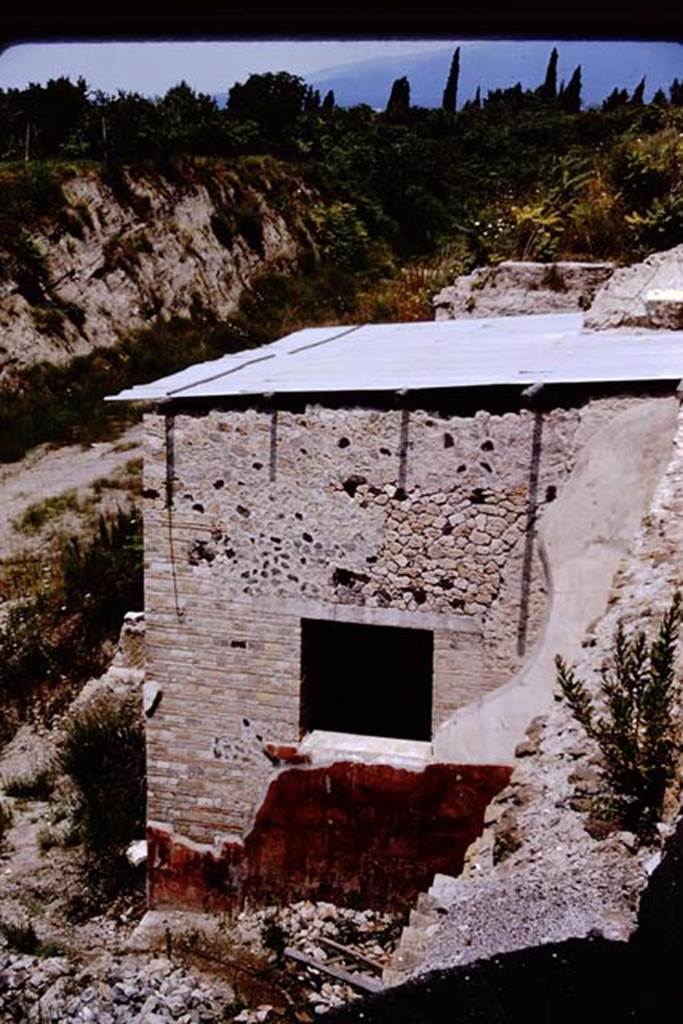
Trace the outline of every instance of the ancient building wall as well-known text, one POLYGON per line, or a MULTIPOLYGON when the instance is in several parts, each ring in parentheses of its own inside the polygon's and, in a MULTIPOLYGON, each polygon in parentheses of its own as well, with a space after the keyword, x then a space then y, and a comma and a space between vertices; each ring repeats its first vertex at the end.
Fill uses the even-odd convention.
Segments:
POLYGON ((610 402, 586 412, 575 408, 445 417, 421 411, 306 407, 305 412, 240 410, 146 416, 145 527, 148 678, 163 694, 149 725, 149 818, 197 842, 211 842, 215 836, 242 836, 248 831, 275 772, 283 766, 273 752, 300 742, 301 618, 337 618, 345 621, 425 628, 434 632, 433 727, 438 726, 458 707, 497 687, 521 664, 535 638, 543 615, 545 579, 533 541, 535 520, 558 493, 573 463, 577 433, 611 412, 610 402))

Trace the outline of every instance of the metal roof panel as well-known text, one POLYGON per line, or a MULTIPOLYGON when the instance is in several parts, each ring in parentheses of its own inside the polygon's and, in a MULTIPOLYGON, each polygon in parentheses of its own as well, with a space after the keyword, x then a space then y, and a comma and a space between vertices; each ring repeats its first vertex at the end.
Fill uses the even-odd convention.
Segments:
POLYGON ((567 383, 683 379, 683 331, 632 331, 585 332, 580 312, 460 320, 313 328, 297 332, 268 345, 235 353, 190 367, 146 385, 137 386, 110 397, 116 399, 203 399, 212 397, 285 393, 409 390, 537 383, 567 383))

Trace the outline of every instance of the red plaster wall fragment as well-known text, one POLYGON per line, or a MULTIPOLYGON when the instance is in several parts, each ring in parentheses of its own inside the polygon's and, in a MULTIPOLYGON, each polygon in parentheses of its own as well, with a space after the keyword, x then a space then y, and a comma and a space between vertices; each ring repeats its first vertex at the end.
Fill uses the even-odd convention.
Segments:
POLYGON ((412 902, 419 891, 428 887, 435 872, 457 875, 461 871, 465 850, 482 829, 485 806, 508 782, 511 771, 509 767, 435 764, 417 772, 385 765, 339 762, 323 768, 291 768, 282 771, 272 782, 249 835, 241 842, 225 843, 220 850, 204 850, 158 829, 149 829, 149 893, 151 906, 182 906, 205 909, 225 909, 241 905, 246 898, 256 903, 310 898, 384 909, 412 902))

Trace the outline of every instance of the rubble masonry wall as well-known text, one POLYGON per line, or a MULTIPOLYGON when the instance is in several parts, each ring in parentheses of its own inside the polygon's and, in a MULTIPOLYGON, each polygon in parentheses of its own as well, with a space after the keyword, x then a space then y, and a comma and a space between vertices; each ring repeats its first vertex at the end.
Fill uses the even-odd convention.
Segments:
POLYGON ((149 819, 197 843, 246 835, 277 769, 265 745, 296 745, 300 739, 300 618, 345 618, 351 621, 428 628, 434 631, 433 729, 458 709, 504 683, 526 658, 543 619, 546 581, 533 544, 534 522, 558 494, 584 438, 632 399, 600 399, 576 408, 455 416, 403 409, 331 408, 308 404, 303 412, 249 409, 146 416, 145 555, 148 681, 159 686, 163 697, 148 724, 149 819))

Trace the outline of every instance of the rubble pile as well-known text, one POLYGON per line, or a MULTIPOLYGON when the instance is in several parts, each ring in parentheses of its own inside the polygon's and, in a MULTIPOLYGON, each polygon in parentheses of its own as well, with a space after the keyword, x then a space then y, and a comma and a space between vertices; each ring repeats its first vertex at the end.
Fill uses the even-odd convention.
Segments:
MULTIPOLYGON (((255 951, 265 953, 276 959, 282 955, 285 948, 293 949, 321 965, 338 965, 350 973, 372 974, 374 965, 377 981, 388 964, 402 930, 403 918, 394 914, 340 907, 328 902, 301 901, 284 907, 269 907, 240 913, 234 925, 234 938, 255 951), (344 947, 346 954, 341 955, 339 947, 344 947)), ((302 967, 300 962, 290 966, 310 989, 307 999, 316 1014, 323 1014, 332 1008, 361 997, 363 993, 351 985, 331 978, 311 965, 302 967)), ((266 1018, 257 1016, 255 1011, 246 1011, 234 1020, 249 1024, 266 1018)))
POLYGON ((111 958, 93 965, 77 966, 65 956, 43 958, 0 950, 0 1022, 31 1022, 69 1024, 153 1024, 205 1024, 232 1019, 233 993, 224 983, 218 988, 197 979, 162 956, 145 962, 111 958))

